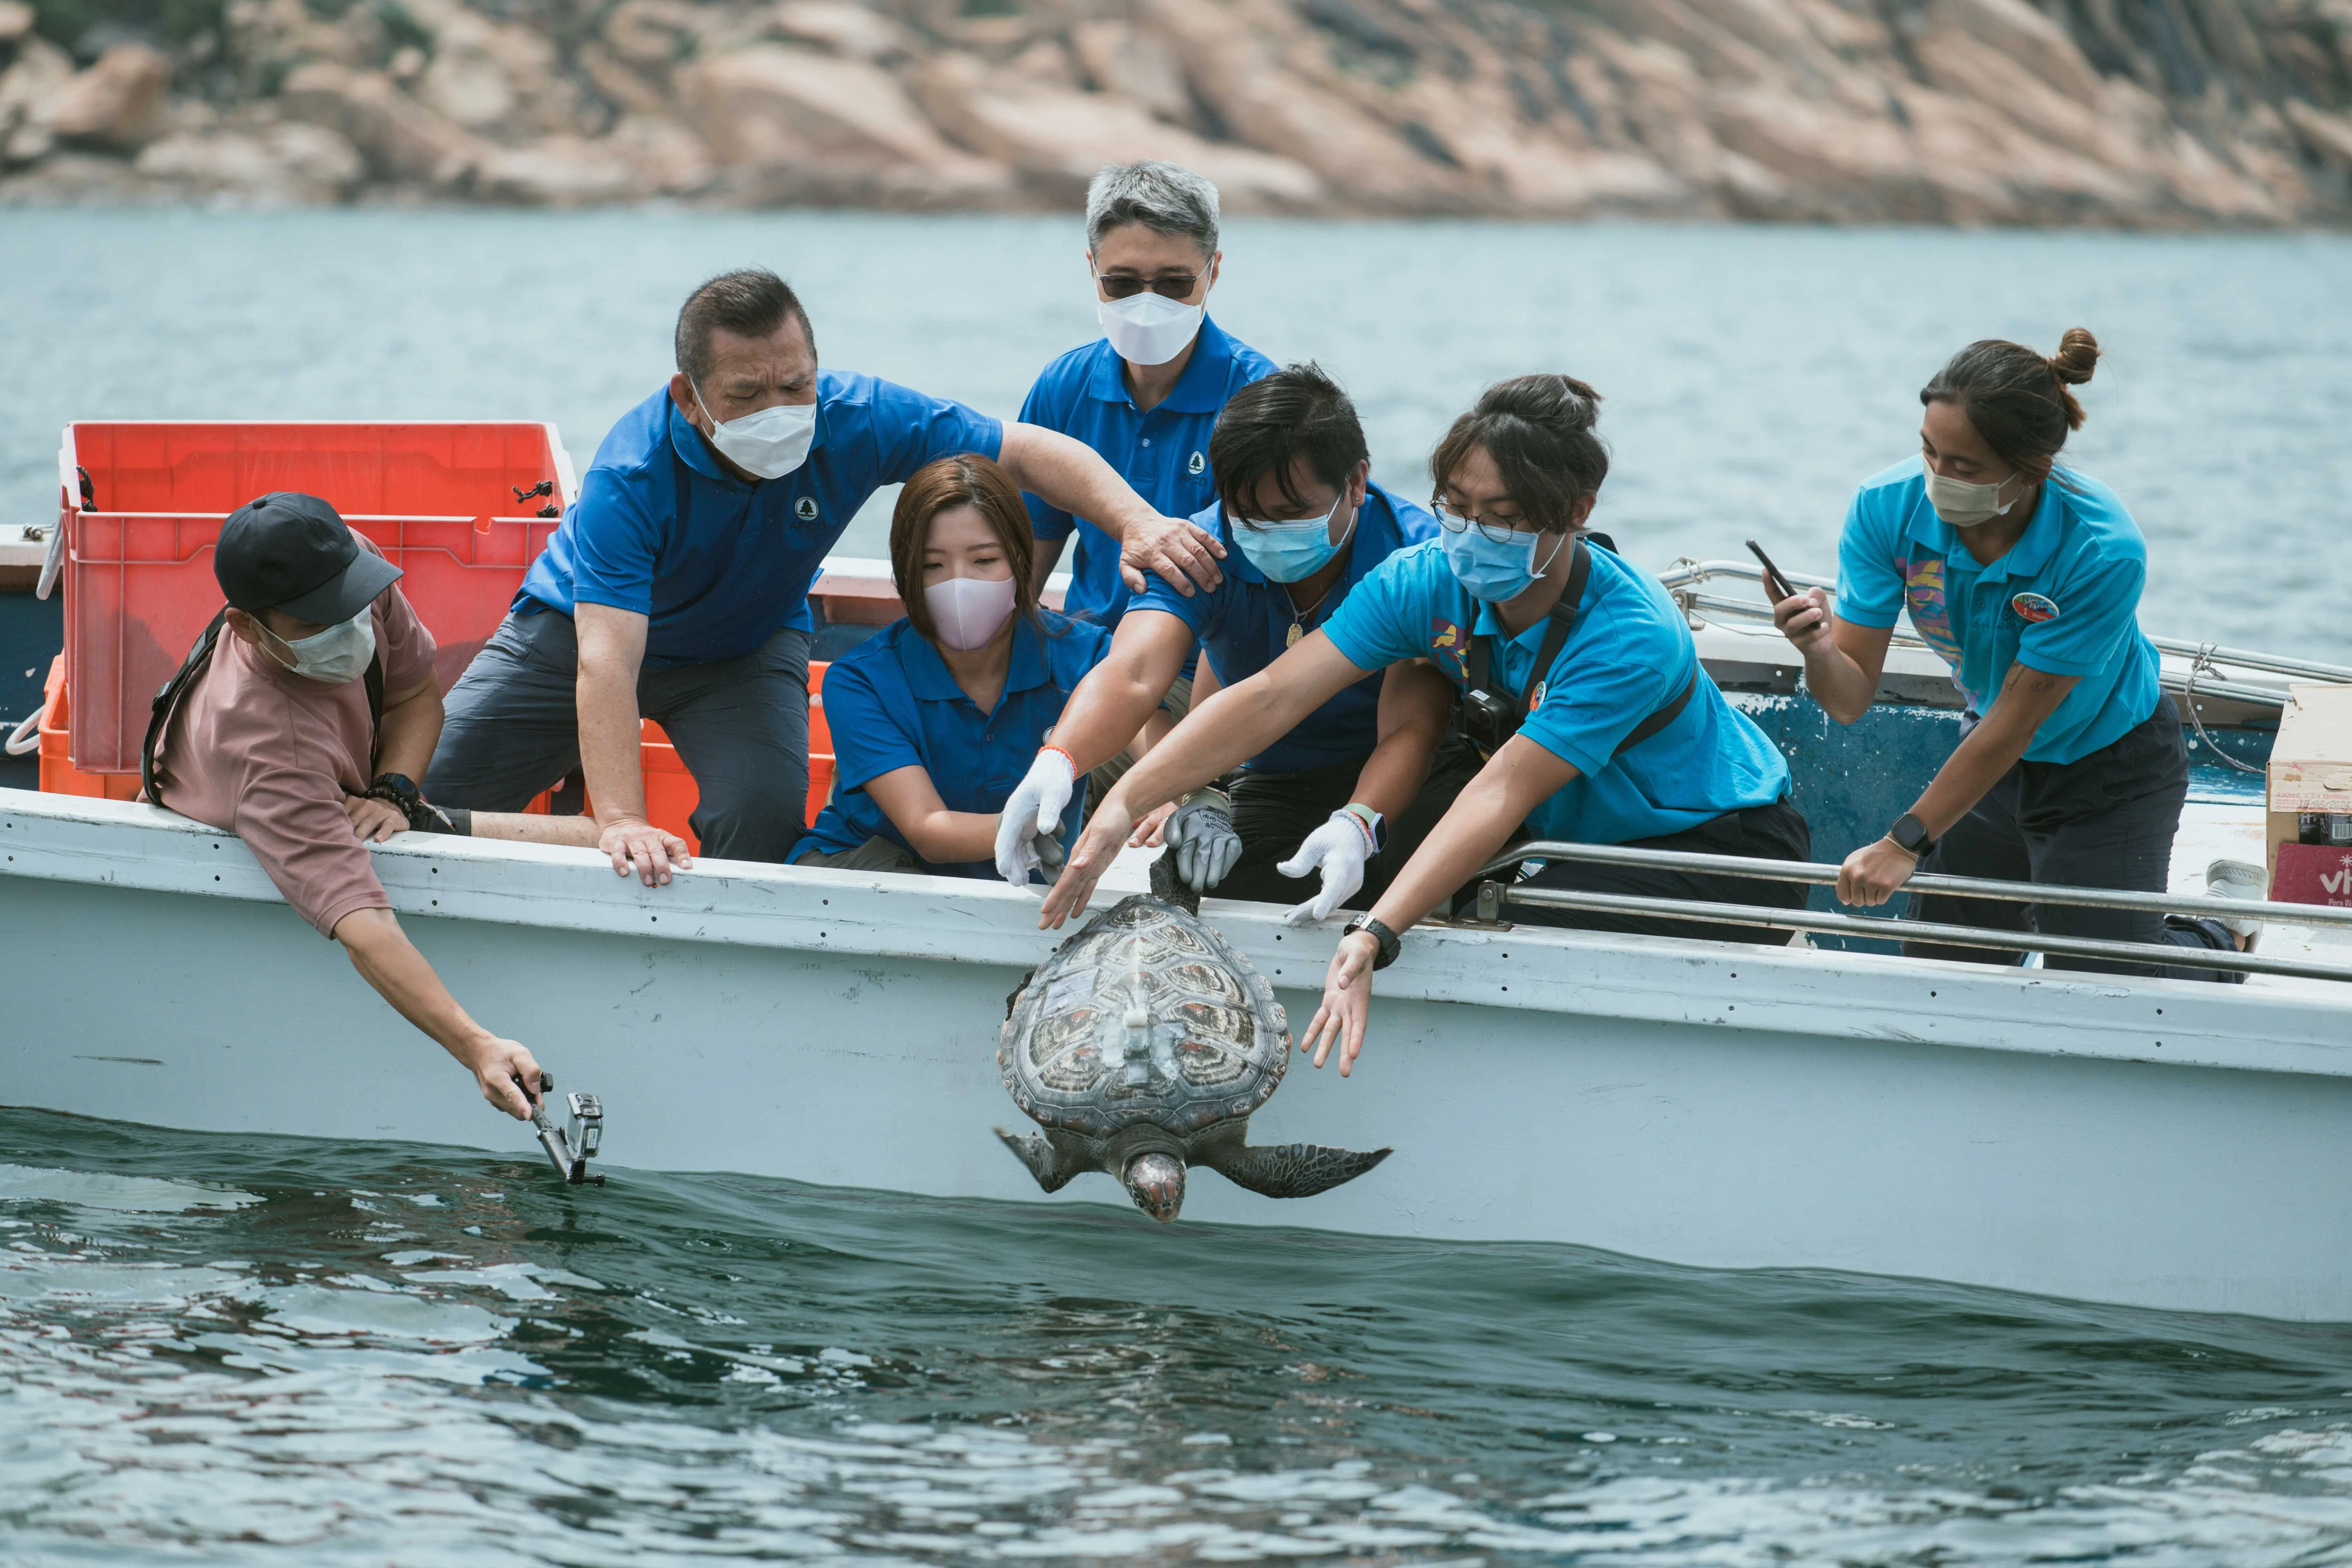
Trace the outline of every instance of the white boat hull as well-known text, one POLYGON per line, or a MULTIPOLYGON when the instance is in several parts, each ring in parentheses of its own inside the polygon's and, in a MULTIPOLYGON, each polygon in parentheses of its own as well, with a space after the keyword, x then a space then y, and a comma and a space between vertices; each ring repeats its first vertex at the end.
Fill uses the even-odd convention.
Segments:
MULTIPOLYGON (((2309 1320, 2352 1321, 2352 1012, 2329 990, 2123 981, 1840 953, 1543 931, 1419 932, 1381 980, 1371 1042, 1353 1080, 1297 1064, 1253 1137, 1397 1149, 1375 1173, 1317 1199, 1276 1204, 1203 1175, 1192 1184, 1185 1218, 1464 1240, 1567 1243, 1705 1267, 1820 1268, 1923 1277, 2093 1300, 2309 1320)), ((1048 1200, 989 1132, 1019 1122, 992 1060, 1006 995, 1055 939, 1034 929, 1034 900, 992 885, 706 862, 667 889, 645 890, 586 851, 408 837, 377 851, 377 867, 409 932, 478 1018, 530 1044, 563 1086, 602 1095, 613 1167, 732 1171, 916 1194, 1047 1202, 1122 1200, 1108 1178, 1088 1176, 1048 1200)), ((0 1102, 181 1128, 532 1150, 527 1130, 489 1111, 450 1062, 373 995, 338 952, 286 909, 238 841, 145 807, 0 790, 0 943, 16 980, 0 1032, 0 1102)), ((1290 931, 1262 907, 1210 903, 1206 912, 1274 982, 1302 1025, 1339 927, 1290 931)))

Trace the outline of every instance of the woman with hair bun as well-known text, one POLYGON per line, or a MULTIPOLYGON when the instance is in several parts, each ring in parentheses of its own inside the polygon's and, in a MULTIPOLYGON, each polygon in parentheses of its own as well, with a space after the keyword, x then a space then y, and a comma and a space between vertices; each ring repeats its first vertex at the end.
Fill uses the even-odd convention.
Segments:
MULTIPOLYGON (((1431 458, 1438 537, 1392 552, 1357 584, 1327 622, 1267 667, 1205 701, 1109 793, 1044 905, 1048 924, 1078 910, 1136 816, 1254 753, 1339 691, 1395 664, 1461 702, 1461 731, 1483 763, 1364 915, 1348 925, 1328 972, 1322 1005, 1299 1038, 1319 1067, 1336 1045, 1345 1075, 1362 1047, 1373 973, 1397 957, 1401 934, 1447 900, 1509 841, 1530 837, 1801 861, 1810 856, 1809 828, 1788 801, 1790 772, 1770 740, 1725 700, 1699 662, 1687 621, 1654 576, 1630 566, 1587 528, 1609 461, 1596 430, 1599 394, 1567 375, 1529 375, 1492 386, 1454 424, 1431 458)), ((1718 902, 1801 907, 1805 887, 1717 874, 1556 861, 1529 880, 1532 886, 1718 902)), ((1528 908, 1513 912, 1523 922, 1780 944, 1786 935, 1756 928, 1528 908)))
MULTIPOLYGON (((1981 340, 1958 352, 1922 389, 1921 455, 1864 481, 1846 514, 1835 600, 1816 587, 1776 604, 1775 621, 1804 658, 1811 694, 1840 723, 1852 723, 1871 707, 1898 615, 1945 659, 1968 706, 1959 745, 1916 803, 1880 838, 1846 857, 1837 892, 1849 904, 1883 904, 1918 869, 1969 877, 2164 892, 2189 765, 2176 706, 2158 688, 2158 655, 2136 620, 2147 569, 2144 539, 2121 500, 2102 483, 2055 461, 2085 415, 2072 388, 2090 381, 2101 353, 2092 333, 2074 327, 2049 358, 2013 342, 1981 340)), ((1917 894, 1909 913, 1916 921, 2210 948, 2238 945, 2227 927, 2137 911, 2009 904, 1917 894)), ((2050 956, 2048 967, 2237 980, 2214 971, 2132 966, 2050 956)), ((1909 944, 1912 955, 2008 963, 1990 951, 1909 944)))
MULTIPOLYGON (((999 814, 1073 691, 1109 647, 1106 630, 1043 609, 1036 601, 1032 538, 1021 492, 997 463, 974 452, 937 459, 909 479, 895 505, 890 538, 893 574, 907 615, 834 662, 826 673, 823 699, 837 756, 835 796, 794 848, 794 865, 992 878, 999 814)), ((1163 733, 1168 721, 1154 714, 1144 734, 1163 733)), ((1058 863, 1059 848, 1040 846, 1045 862, 1058 863)))

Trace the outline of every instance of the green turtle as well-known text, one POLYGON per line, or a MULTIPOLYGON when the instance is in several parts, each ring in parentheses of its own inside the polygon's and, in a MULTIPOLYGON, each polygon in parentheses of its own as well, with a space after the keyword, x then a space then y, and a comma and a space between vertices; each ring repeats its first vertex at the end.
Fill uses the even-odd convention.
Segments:
POLYGON ((1139 1208, 1166 1223, 1181 1210, 1188 1166, 1204 1165, 1246 1189, 1275 1198, 1307 1197, 1350 1180, 1379 1165, 1390 1149, 1367 1153, 1318 1145, 1248 1146, 1247 1121, 1279 1088, 1290 1053, 1286 1016, 1267 982, 1198 914, 1198 895, 1182 887, 1164 854, 1152 867, 1152 893, 1121 900, 1068 939, 1010 996, 997 1058, 1006 1088, 1020 1109, 1044 1127, 1044 1136, 995 1131, 1049 1194, 1087 1171, 1102 1171, 1123 1182, 1139 1208))

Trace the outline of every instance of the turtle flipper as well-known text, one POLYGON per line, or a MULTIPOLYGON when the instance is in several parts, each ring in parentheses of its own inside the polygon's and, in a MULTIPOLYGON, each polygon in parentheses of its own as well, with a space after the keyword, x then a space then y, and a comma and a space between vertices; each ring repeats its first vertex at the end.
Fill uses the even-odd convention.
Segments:
POLYGON ((1057 1191, 1081 1172, 1082 1167, 1049 1141, 1035 1134, 1014 1135, 999 1127, 993 1130, 1002 1142, 1028 1169, 1046 1194, 1057 1191))
POLYGON ((1369 1153, 1322 1145, 1292 1144, 1263 1147, 1234 1146, 1202 1153, 1199 1160, 1239 1185, 1271 1198, 1309 1197, 1351 1180, 1380 1164, 1392 1151, 1387 1147, 1369 1153))

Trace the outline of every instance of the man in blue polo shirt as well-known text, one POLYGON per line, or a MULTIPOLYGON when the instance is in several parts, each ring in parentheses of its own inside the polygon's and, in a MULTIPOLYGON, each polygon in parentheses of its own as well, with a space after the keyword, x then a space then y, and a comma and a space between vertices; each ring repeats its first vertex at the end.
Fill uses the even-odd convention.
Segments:
MULTIPOLYGON (((1097 451, 1150 504, 1166 516, 1189 518, 1213 503, 1215 492, 1208 444, 1217 416, 1235 391, 1275 370, 1273 361, 1224 333, 1205 313, 1205 301, 1219 274, 1218 196, 1213 184, 1178 164, 1150 161, 1103 168, 1089 186, 1087 211, 1087 252, 1104 336, 1060 356, 1043 371, 1022 405, 1021 419, 1070 435, 1097 451)), ((1028 499, 1039 584, 1055 567, 1074 532, 1077 546, 1064 609, 1115 627, 1144 575, 1121 559, 1121 542, 1095 521, 1033 494, 1028 499)), ((1189 655, 1168 689, 1166 706, 1180 718, 1189 703, 1193 664, 1189 655)), ((1118 773, 1110 766, 1097 781, 1106 789, 1118 773)), ((1205 531, 1195 542, 1214 552, 1205 531)))
MULTIPOLYGON (((1284 368, 1236 392, 1210 438, 1220 500, 1194 520, 1229 548, 1217 588, 1186 596, 1154 582, 1131 598, 1105 661, 1077 688, 1051 739, 1001 816, 998 870, 1018 885, 1027 882, 1039 823, 1061 816, 1076 773, 1125 745, 1197 640, 1221 685, 1249 679, 1328 620, 1366 577, 1398 551, 1437 536, 1427 510, 1370 483, 1367 441, 1350 399, 1317 365, 1284 368)), ((1180 804, 1165 829, 1181 873, 1195 889, 1230 898, 1287 902, 1304 889, 1293 879, 1321 871, 1321 892, 1292 911, 1297 922, 1377 897, 1478 765, 1466 746, 1444 742, 1449 703, 1443 681, 1410 664, 1384 670, 1378 666, 1329 696, 1247 762, 1228 797, 1214 789, 1197 790, 1180 804)))
POLYGON ((971 450, 996 459, 1022 488, 1105 521, 1136 567, 1215 579, 1187 523, 1155 513, 1095 452, 1058 433, 995 418, 867 376, 819 369, 812 327, 798 297, 774 274, 754 268, 715 277, 688 296, 676 325, 677 374, 606 436, 569 512, 530 572, 508 617, 447 697, 447 719, 427 782, 436 803, 513 811, 579 764, 616 873, 665 883, 686 846, 646 822, 639 756, 640 716, 659 721, 698 784, 693 826, 708 854, 782 862, 803 830, 807 772, 808 589, 831 545, 869 496, 940 457, 971 450))

